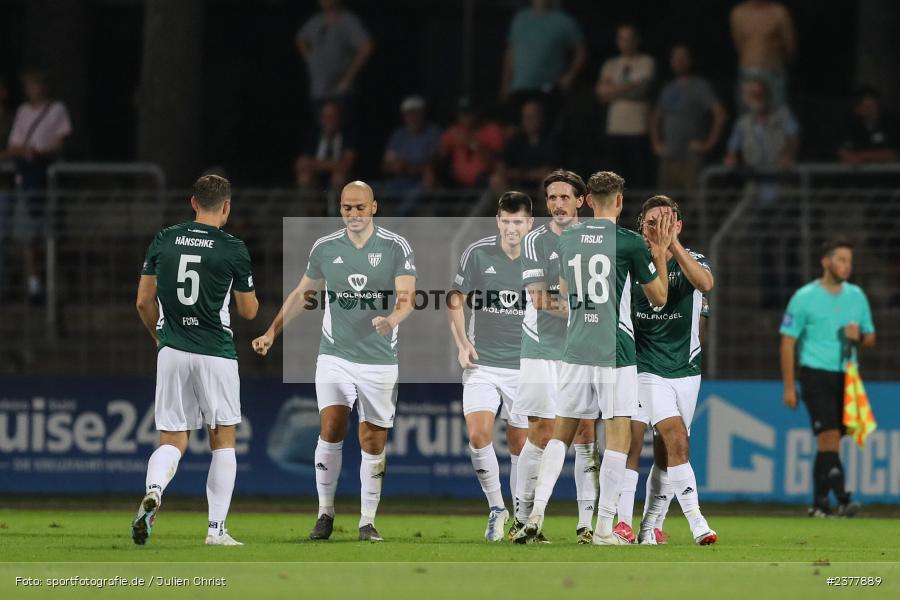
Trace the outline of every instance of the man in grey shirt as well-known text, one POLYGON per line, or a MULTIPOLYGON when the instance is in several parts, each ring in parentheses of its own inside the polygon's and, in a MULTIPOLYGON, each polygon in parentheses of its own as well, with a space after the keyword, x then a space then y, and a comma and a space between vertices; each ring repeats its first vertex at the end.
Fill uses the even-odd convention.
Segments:
POLYGON ((297 49, 307 63, 310 79, 309 94, 315 106, 320 106, 325 100, 344 99, 352 90, 354 79, 371 54, 373 47, 370 37, 357 16, 350 12, 342 9, 339 0, 320 0, 321 11, 312 17, 301 27, 296 36, 297 49))
POLYGON ((675 78, 663 88, 652 117, 651 136, 654 152, 660 159, 658 187, 667 192, 682 192, 694 190, 705 155, 716 146, 722 136, 727 118, 726 111, 707 81, 691 73, 692 61, 690 50, 680 43, 671 49, 670 62, 675 78))

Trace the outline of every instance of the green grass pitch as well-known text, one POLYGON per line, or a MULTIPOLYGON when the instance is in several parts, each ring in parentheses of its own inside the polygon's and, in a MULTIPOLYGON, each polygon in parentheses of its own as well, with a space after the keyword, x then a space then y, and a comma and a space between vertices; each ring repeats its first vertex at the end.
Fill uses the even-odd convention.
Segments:
POLYGON ((160 593, 167 598, 356 598, 367 600, 510 598, 690 598, 716 596, 726 598, 812 598, 856 594, 865 598, 900 596, 900 532, 895 519, 863 518, 852 520, 713 515, 709 522, 720 534, 720 543, 713 547, 696 547, 676 506, 665 523, 672 536, 667 547, 596 547, 575 545, 573 517, 550 516, 544 526, 551 545, 514 546, 508 543, 487 544, 481 540, 486 516, 389 514, 378 517, 377 526, 387 541, 377 544, 356 541, 356 514, 339 512, 334 537, 325 543, 305 539, 315 517, 309 513, 234 512, 229 519, 229 530, 245 547, 204 547, 206 513, 163 508, 147 546, 137 547, 130 541, 130 511, 102 512, 12 509, 0 511, 0 598, 149 598, 160 593), (50 578, 143 578, 144 587, 50 587, 50 578), (881 577, 879 586, 827 586, 828 577, 881 577), (202 586, 194 577, 225 578, 226 586, 202 586), (16 577, 40 579, 42 586, 17 584, 16 577), (184 578, 188 584, 179 587, 173 578, 184 578))

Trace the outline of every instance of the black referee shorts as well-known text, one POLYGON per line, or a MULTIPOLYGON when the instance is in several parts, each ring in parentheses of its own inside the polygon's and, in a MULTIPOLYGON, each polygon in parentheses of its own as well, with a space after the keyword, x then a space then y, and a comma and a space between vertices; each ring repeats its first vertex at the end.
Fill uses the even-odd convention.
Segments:
POLYGON ((801 397, 809 413, 813 431, 817 435, 824 431, 839 429, 842 436, 847 432, 842 423, 845 376, 843 372, 828 371, 804 367, 800 367, 798 377, 801 388, 801 397))

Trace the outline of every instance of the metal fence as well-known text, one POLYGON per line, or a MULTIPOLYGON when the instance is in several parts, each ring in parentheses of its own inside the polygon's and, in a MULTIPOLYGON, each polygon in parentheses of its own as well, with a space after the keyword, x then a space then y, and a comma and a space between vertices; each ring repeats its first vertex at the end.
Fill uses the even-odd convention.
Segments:
MULTIPOLYGON (((900 344, 900 207, 900 166, 849 169, 835 165, 802 165, 789 174, 742 174, 718 168, 707 169, 696 192, 673 194, 684 210, 684 244, 710 256, 716 278, 706 356, 706 374, 721 378, 750 379, 778 377, 778 328, 785 304, 793 290, 819 274, 818 246, 825 238, 840 234, 856 242, 855 280, 869 295, 879 335, 879 347, 863 356, 863 376, 872 379, 897 379, 897 363, 892 350, 900 344)), ((78 182, 79 173, 61 172, 49 192, 28 198, 31 209, 49 228, 37 238, 48 295, 43 303, 32 303, 19 291, 23 288, 21 242, 7 224, 3 226, 0 337, 0 374, 124 375, 153 373, 156 353, 134 310, 135 289, 144 253, 154 233, 162 226, 191 219, 188 192, 167 190, 151 173, 123 173, 78 182)), ((236 322, 235 335, 243 349, 271 320, 282 301, 282 217, 333 214, 334 196, 277 189, 234 190, 232 216, 226 229, 245 240, 251 252, 262 309, 255 323, 236 322)), ((417 197, 414 215, 491 215, 494 197, 486 191, 446 191, 417 197)), ((278 344, 274 356, 262 361, 247 351, 241 351, 242 375, 280 376, 281 358, 278 344)), ((633 228, 642 199, 657 192, 627 191, 622 223, 633 228)), ((0 188, 0 215, 8 222, 17 195, 9 186, 0 188)), ((382 212, 388 215, 408 197, 378 194, 382 212)))

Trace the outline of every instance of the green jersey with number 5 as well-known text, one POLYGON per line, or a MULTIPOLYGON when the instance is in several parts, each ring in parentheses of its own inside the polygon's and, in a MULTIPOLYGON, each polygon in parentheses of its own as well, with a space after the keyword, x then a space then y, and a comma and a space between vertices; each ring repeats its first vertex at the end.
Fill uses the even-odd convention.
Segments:
POLYGON ((641 236, 606 219, 591 219, 571 226, 561 234, 559 243, 560 275, 566 282, 568 290, 569 310, 565 351, 563 360, 568 363, 612 367, 636 365, 634 333, 631 317, 631 281, 645 284, 658 277, 651 257, 641 236))
POLYGON ((170 347, 187 352, 235 359, 237 355, 234 344, 229 311, 231 291, 249 292, 254 290, 250 256, 244 243, 239 239, 215 227, 195 222, 187 222, 163 229, 156 235, 147 252, 141 274, 157 276, 157 298, 160 316, 156 328, 159 339, 159 348, 170 347))

